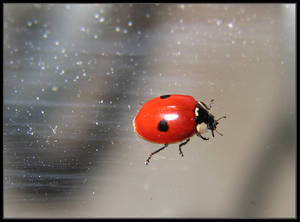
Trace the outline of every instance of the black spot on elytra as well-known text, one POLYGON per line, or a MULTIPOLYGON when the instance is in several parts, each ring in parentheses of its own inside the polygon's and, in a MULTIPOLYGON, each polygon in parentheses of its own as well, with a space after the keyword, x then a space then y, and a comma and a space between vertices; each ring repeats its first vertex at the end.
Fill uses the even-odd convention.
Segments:
POLYGON ((160 121, 158 125, 158 130, 161 131, 165 132, 168 131, 169 126, 168 125, 167 121, 163 119, 163 120, 160 121))
POLYGON ((172 95, 164 95, 160 96, 161 99, 165 99, 171 96, 172 95))

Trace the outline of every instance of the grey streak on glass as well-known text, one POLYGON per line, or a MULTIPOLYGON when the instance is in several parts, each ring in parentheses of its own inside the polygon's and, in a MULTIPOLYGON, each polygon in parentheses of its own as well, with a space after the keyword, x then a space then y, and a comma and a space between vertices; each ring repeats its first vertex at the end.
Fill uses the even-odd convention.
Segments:
MULTIPOLYGON (((84 12, 92 9, 93 5, 54 5, 9 4, 5 6, 5 24, 9 24, 5 31, 4 44, 9 45, 9 49, 5 48, 4 65, 5 70, 4 83, 4 105, 10 109, 4 109, 4 121, 6 127, 4 131, 4 143, 7 148, 4 153, 5 161, 5 191, 5 196, 8 202, 30 201, 34 204, 46 201, 58 203, 79 198, 81 191, 94 179, 91 175, 95 167, 101 169, 97 173, 101 175, 101 170, 104 166, 106 161, 118 162, 113 155, 114 150, 110 147, 122 132, 119 126, 122 118, 132 119, 131 109, 126 105, 132 103, 133 96, 137 94, 135 89, 143 75, 141 70, 146 62, 145 57, 151 50, 138 49, 136 44, 140 44, 149 48, 147 41, 137 38, 131 34, 155 25, 155 22, 145 24, 145 12, 153 10, 154 5, 142 5, 130 6, 126 4, 122 5, 108 6, 109 21, 105 21, 106 25, 103 29, 90 14, 80 17, 81 7, 85 7, 84 12), (131 21, 134 25, 127 36, 124 42, 114 28, 123 25, 119 18, 123 18, 128 14, 132 16, 131 21), (10 61, 9 50, 12 45, 19 47, 30 48, 19 52, 13 58, 20 63, 13 67, 9 66, 10 61), (10 94, 16 80, 24 82, 23 95, 16 96, 10 94), (98 40, 91 41, 95 36, 86 35, 85 31, 101 28, 98 40), (14 121, 10 118, 15 109, 23 112, 14 121), (31 61, 36 64, 44 60, 46 64, 27 65, 31 61), (46 118, 29 118, 45 114, 46 118), (84 30, 85 22, 89 22, 88 29, 84 30), (122 45, 120 52, 115 49, 122 45), (13 132, 17 129, 21 129, 20 133, 13 132), (134 63, 129 61, 134 57, 134 63), (71 86, 64 86, 68 82, 71 86), (81 78, 87 80, 80 82, 81 78)), ((133 126, 129 124, 125 130, 133 126)))

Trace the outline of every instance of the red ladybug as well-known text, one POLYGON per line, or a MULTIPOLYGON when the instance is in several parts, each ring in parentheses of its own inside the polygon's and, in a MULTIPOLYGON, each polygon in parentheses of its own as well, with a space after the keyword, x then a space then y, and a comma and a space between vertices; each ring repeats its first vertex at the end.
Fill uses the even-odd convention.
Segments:
POLYGON ((226 115, 216 120, 213 115, 209 113, 211 107, 211 103, 208 107, 204 102, 197 102, 192 96, 184 95, 162 95, 164 96, 157 97, 150 100, 144 104, 134 119, 133 123, 136 133, 144 139, 154 143, 164 144, 164 146, 157 150, 151 153, 145 163, 149 165, 150 160, 153 155, 166 148, 168 144, 183 141, 185 141, 179 144, 179 153, 183 158, 183 154, 181 147, 189 142, 191 137, 195 134, 205 140, 209 139, 201 135, 209 130, 210 130, 214 138, 214 130, 222 136, 216 129, 219 120, 226 117, 226 115))

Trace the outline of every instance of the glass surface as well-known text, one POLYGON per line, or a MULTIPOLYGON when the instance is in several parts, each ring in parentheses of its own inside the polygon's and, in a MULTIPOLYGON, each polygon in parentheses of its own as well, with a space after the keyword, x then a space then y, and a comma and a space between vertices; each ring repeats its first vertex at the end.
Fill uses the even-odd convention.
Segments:
POLYGON ((4 4, 3 35, 3 151, 4 217, 39 218, 139 217, 226 218, 262 218, 295 217, 296 120, 295 37, 295 4, 4 4), (134 133, 132 122, 141 105, 151 98, 166 94, 185 94, 207 103, 214 98, 211 113, 217 117, 227 115, 226 119, 221 120, 218 129, 224 136, 215 135, 207 141, 195 136, 183 148, 184 158, 179 155, 178 144, 170 144, 167 148, 153 156, 148 167, 144 163, 149 154, 163 146, 145 141, 134 133))

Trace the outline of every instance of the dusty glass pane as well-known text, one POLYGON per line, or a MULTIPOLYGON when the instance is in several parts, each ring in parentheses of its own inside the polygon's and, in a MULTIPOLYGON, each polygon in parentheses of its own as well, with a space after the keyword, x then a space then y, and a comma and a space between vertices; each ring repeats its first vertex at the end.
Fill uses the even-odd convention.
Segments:
POLYGON ((3 35, 3 101, 4 217, 46 218, 130 217, 178 217, 215 218, 295 217, 295 175, 296 133, 295 78, 295 5, 281 4, 4 4, 3 35), (206 142, 195 136, 183 149, 184 159, 179 155, 178 144, 171 144, 153 158, 148 166, 144 164, 146 157, 162 145, 146 142, 135 134, 132 122, 141 105, 151 98, 166 94, 185 94, 208 103, 211 99, 215 100, 211 112, 216 116, 228 115, 217 128, 224 136, 217 135, 206 142))

